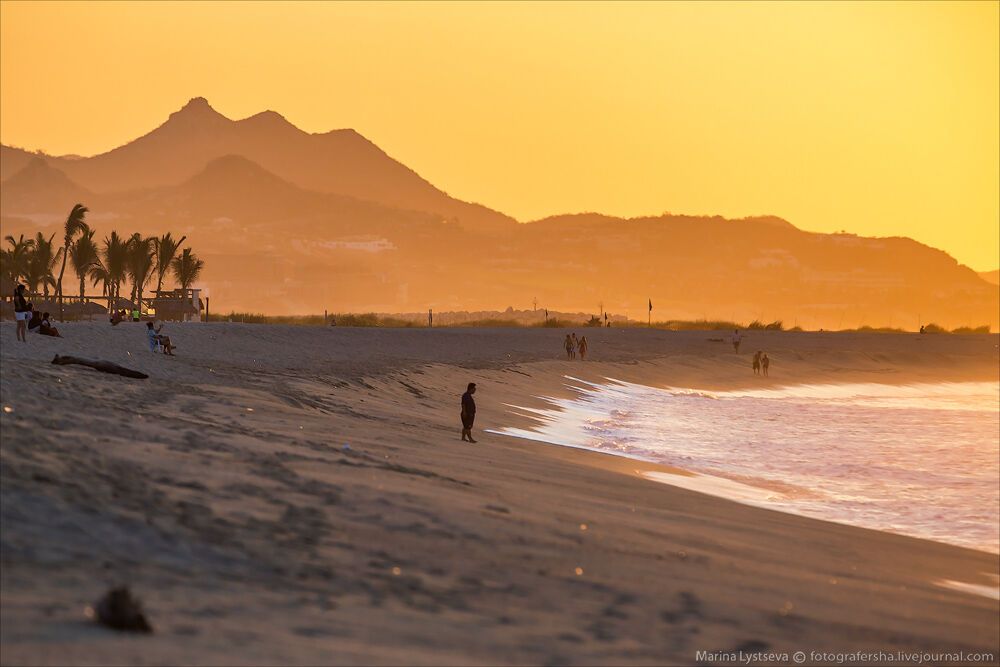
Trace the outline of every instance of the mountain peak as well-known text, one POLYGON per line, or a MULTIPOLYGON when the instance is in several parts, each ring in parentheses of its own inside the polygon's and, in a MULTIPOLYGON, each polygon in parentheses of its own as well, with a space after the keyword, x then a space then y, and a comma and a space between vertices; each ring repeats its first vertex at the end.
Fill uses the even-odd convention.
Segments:
POLYGON ((206 98, 202 97, 195 97, 190 100, 179 110, 171 114, 168 121, 172 120, 175 121, 179 120, 190 122, 213 122, 218 123, 222 121, 229 122, 229 119, 218 112, 211 106, 206 98))
POLYGON ((207 99, 199 96, 191 99, 182 107, 181 111, 190 111, 203 110, 214 111, 207 99))
POLYGON ((266 129, 292 130, 297 133, 302 133, 302 131, 290 122, 283 116, 279 113, 271 110, 266 110, 240 120, 236 122, 244 127, 266 129))
POLYGON ((277 176, 260 165, 244 156, 235 154, 228 154, 209 161, 201 172, 197 174, 185 183, 189 186, 198 186, 220 191, 238 191, 255 190, 262 191, 266 188, 279 188, 284 191, 298 192, 299 188, 277 176))

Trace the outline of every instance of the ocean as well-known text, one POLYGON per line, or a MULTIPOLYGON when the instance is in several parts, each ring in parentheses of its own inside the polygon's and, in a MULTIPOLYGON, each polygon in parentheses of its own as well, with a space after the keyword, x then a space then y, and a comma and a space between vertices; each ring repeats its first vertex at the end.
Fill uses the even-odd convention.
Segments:
POLYGON ((539 421, 532 428, 503 428, 494 432, 560 445, 582 448, 669 465, 697 475, 651 474, 662 481, 777 510, 874 529, 895 532, 1000 553, 1000 383, 974 382, 897 385, 877 384, 820 384, 715 392, 672 387, 657 388, 609 379, 601 385, 566 377, 578 394, 573 399, 547 398, 545 409, 508 406, 511 411, 532 416, 539 421))

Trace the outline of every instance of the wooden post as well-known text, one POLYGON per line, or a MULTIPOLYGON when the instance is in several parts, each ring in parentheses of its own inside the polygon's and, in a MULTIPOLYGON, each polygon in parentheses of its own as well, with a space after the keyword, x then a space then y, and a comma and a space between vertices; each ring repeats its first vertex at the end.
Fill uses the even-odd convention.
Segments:
POLYGON ((208 322, 209 320, 209 311, 210 297, 206 296, 205 301, 205 321, 208 322))

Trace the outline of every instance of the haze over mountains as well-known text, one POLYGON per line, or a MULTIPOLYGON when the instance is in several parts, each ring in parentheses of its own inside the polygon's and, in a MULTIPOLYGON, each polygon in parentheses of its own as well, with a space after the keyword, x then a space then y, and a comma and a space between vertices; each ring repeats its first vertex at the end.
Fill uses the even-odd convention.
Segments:
POLYGON ((778 319, 808 327, 834 328, 870 324, 915 328, 921 320, 951 326, 998 323, 1000 289, 944 253, 907 238, 869 238, 804 232, 776 216, 741 219, 668 215, 625 220, 597 214, 556 216, 524 224, 489 208, 450 197, 351 129, 309 135, 270 110, 236 122, 219 114, 202 98, 195 98, 154 131, 107 153, 87 158, 39 155, 5 145, 0 150, 0 222, 4 234, 56 232, 69 209, 79 200, 91 209, 90 221, 100 236, 109 231, 183 234, 208 263, 203 277, 215 311, 244 310, 280 314, 332 311, 400 311, 525 308, 534 300, 553 309, 597 312, 600 302, 609 310, 645 320, 646 298, 654 300, 654 319, 701 318, 778 319))

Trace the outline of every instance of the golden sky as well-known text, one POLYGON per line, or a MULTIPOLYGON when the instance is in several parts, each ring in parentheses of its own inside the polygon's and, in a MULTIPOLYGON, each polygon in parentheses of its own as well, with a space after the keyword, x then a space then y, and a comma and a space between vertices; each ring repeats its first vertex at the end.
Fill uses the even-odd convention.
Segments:
POLYGON ((55 153, 93 154, 115 147, 152 129, 192 97, 204 96, 222 113, 234 119, 272 108, 308 132, 353 127, 449 194, 488 205, 525 220, 563 212, 596 211, 625 216, 670 212, 735 216, 775 213, 808 230, 908 236, 945 250, 979 271, 1000 266, 1000 3, 618 3, 428 3, 28 3, 3 1, 0 10, 0 142, 55 153))

